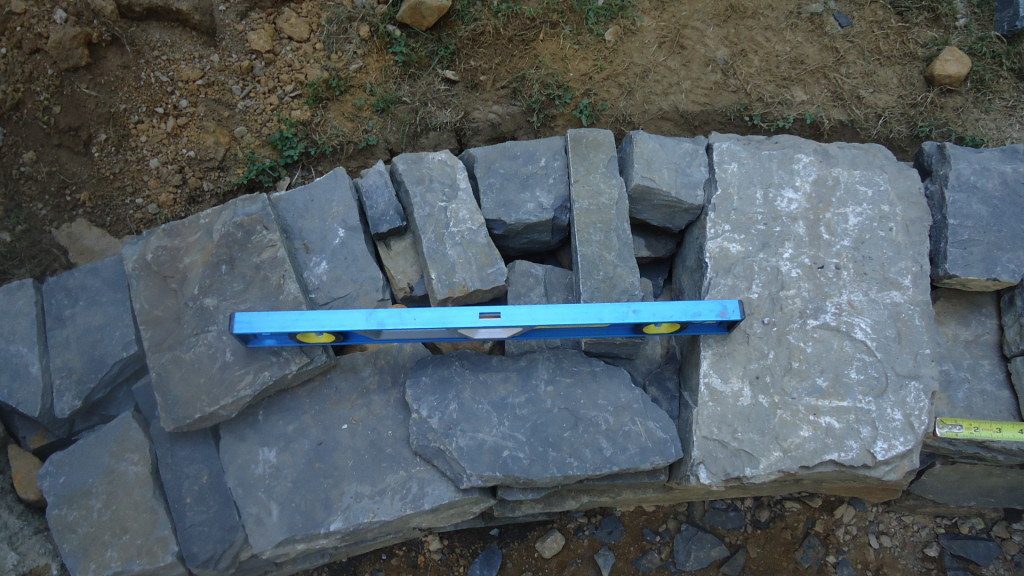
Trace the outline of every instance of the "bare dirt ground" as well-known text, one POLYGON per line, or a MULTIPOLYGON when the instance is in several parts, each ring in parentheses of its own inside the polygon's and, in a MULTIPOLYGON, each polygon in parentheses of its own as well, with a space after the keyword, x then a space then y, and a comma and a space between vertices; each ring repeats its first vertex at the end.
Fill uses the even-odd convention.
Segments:
POLYGON ((559 133, 580 124, 685 135, 722 131, 746 133, 790 132, 823 140, 879 141, 907 160, 922 139, 948 139, 975 146, 1024 141, 1024 43, 1008 42, 990 32, 994 0, 971 2, 966 25, 958 27, 956 10, 950 0, 852 0, 838 5, 855 23, 840 30, 829 8, 794 0, 727 0, 719 2, 644 0, 459 0, 439 24, 426 33, 392 25, 396 5, 365 0, 285 2, 265 0, 215 1, 217 35, 206 35, 170 21, 119 19, 112 0, 0 0, 0 279, 51 274, 69 264, 50 232, 81 215, 118 237, 196 212, 244 192, 270 188, 287 176, 293 186, 340 164, 354 171, 402 151, 463 147, 559 133), (929 88, 921 75, 929 60, 948 43, 955 43, 975 60, 968 84, 956 91, 929 88), (292 40, 274 23, 287 6, 310 28, 307 41, 292 40))
MULTIPOLYGON (((1024 41, 1007 42, 991 32, 994 0, 967 2, 966 23, 947 0, 846 0, 834 6, 853 18, 854 26, 840 30, 829 3, 817 6, 809 0, 526 0, 455 0, 451 13, 426 34, 394 25, 396 5, 372 0, 222 0, 215 3, 217 31, 214 37, 162 19, 130 20, 119 18, 111 0, 0 0, 0 283, 27 276, 42 277, 69 266, 67 255, 51 236, 54 229, 81 216, 117 236, 130 235, 252 191, 298 185, 341 164, 351 173, 403 151, 450 149, 555 134, 582 125, 680 135, 720 132, 797 134, 817 139, 883 143, 907 161, 922 140, 941 139, 978 147, 1024 141, 1024 41), (926 65, 947 44, 959 45, 975 62, 967 83, 958 90, 931 89, 921 76, 926 65), (277 21, 287 7, 300 21, 290 37, 277 21)), ((723 536, 734 550, 744 544, 750 551, 747 574, 834 574, 834 562, 846 553, 860 574, 927 574, 941 571, 940 560, 924 552, 939 531, 993 532, 1003 516, 1000 511, 935 518, 889 505, 859 513, 849 524, 831 514, 841 501, 827 498, 818 508, 799 500, 772 499, 770 523, 723 536), (808 532, 819 534, 832 560, 809 572, 796 567, 794 553, 808 532), (887 535, 891 546, 872 547, 868 534, 887 535)), ((444 535, 444 548, 430 553, 421 541, 398 546, 310 572, 317 576, 351 574, 461 574, 484 545, 496 541, 506 554, 502 574, 598 574, 592 556, 600 546, 585 530, 608 511, 561 515, 554 523, 569 540, 564 551, 548 562, 537 557, 532 543, 552 525, 530 525, 444 535)), ((701 505, 623 512, 627 537, 610 547, 618 558, 613 574, 637 574, 632 561, 648 549, 667 555, 668 541, 645 541, 642 531, 699 519, 701 505)), ((1011 553, 994 564, 985 574, 1012 574, 1011 553)), ((1019 550, 1022 530, 1011 528, 1003 549, 1019 550)), ((1021 522, 1012 511, 1003 523, 1021 522)))

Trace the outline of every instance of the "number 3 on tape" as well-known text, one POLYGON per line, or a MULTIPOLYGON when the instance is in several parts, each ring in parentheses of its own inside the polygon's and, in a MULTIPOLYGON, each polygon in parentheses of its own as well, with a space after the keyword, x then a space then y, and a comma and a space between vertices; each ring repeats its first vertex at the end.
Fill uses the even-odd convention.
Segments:
POLYGON ((935 433, 936 437, 972 440, 1012 441, 1024 442, 1024 422, 1004 421, 994 421, 958 418, 937 418, 935 422, 935 433))

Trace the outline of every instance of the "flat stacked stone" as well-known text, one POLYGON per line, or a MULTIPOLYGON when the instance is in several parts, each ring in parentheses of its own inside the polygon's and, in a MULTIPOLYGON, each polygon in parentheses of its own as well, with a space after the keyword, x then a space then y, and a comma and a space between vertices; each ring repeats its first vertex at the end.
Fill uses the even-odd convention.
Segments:
POLYGON ((663 467, 683 457, 679 440, 670 418, 641 391, 634 386, 626 372, 573 350, 548 350, 514 357, 491 356, 466 351, 423 359, 413 368, 406 383, 406 399, 412 411, 409 436, 413 449, 463 488, 494 486, 551 487, 618 473, 647 471, 663 467))
POLYGON ((931 354, 935 327, 930 303, 927 252, 928 210, 917 174, 881 146, 839 143, 821 144, 794 137, 741 137, 715 134, 710 138, 712 164, 717 184, 701 217, 688 227, 674 265, 674 292, 679 299, 743 299, 748 317, 731 335, 681 340, 683 408, 679 421, 689 456, 673 469, 672 482, 699 497, 710 487, 721 488, 720 495, 770 493, 811 485, 817 492, 856 495, 875 500, 896 497, 917 466, 922 440, 931 423, 929 401, 939 377, 931 354))
POLYGON ((570 210, 568 172, 565 137, 559 136, 529 141, 514 141, 466 150, 460 157, 468 168, 471 181, 492 238, 499 249, 505 254, 518 255, 555 250, 568 235, 570 210))
POLYGON ((0 318, 4 318, 4 336, 0 341, 0 389, 0 404, 31 418, 42 419, 48 414, 51 400, 49 363, 45 335, 44 314, 39 286, 33 279, 25 279, 6 284, 0 288, 0 318))
POLYGON ((248 541, 223 472, 213 428, 186 432, 166 432, 160 424, 157 405, 148 378, 132 388, 142 418, 140 422, 149 434, 156 460, 158 473, 184 564, 194 576, 215 576, 231 574, 237 569, 243 552, 248 552, 248 541))
POLYGON ((644 263, 671 258, 676 251, 680 236, 680 234, 666 233, 647 226, 633 224, 632 229, 634 255, 639 263, 644 263))
POLYGON ((270 200, 301 283, 314 307, 322 309, 352 309, 386 307, 392 303, 388 284, 379 268, 371 241, 363 224, 354 186, 343 168, 338 168, 311 183, 288 191, 272 194, 270 200))
POLYGON ((39 472, 39 484, 48 503, 46 517, 63 561, 71 574, 144 574, 156 576, 186 576, 186 569, 182 564, 172 525, 166 509, 146 434, 133 412, 127 412, 110 423, 84 437, 71 447, 50 457, 39 472))
POLYGON ((480 303, 505 295, 506 268, 499 252, 488 235, 486 224, 474 197, 468 175, 463 164, 448 151, 432 153, 406 153, 393 158, 391 176, 405 211, 420 254, 426 287, 431 305, 440 306, 480 303))
POLYGON ((255 555, 277 563, 295 561, 313 554, 322 559, 341 557, 417 534, 417 530, 444 526, 472 518, 494 502, 484 490, 460 490, 439 471, 411 451, 409 439, 409 411, 403 398, 403 384, 414 362, 431 356, 421 345, 386 346, 342 356, 336 368, 302 386, 263 401, 220 427, 220 454, 229 487, 234 497, 255 555))
POLYGON ((708 140, 704 137, 686 138, 660 136, 634 130, 626 135, 619 150, 618 161, 629 199, 629 213, 632 220, 674 232, 679 232, 699 216, 704 206, 705 194, 710 182, 708 159, 706 149, 708 140))
POLYGON ((53 409, 57 418, 68 418, 121 383, 136 380, 145 368, 145 357, 138 339, 122 257, 118 255, 72 269, 47 280, 42 289, 46 323, 46 332, 53 389, 53 409))
POLYGON ((403 233, 407 230, 407 222, 404 211, 398 199, 397 194, 390 179, 389 170, 382 161, 378 161, 375 165, 361 172, 359 178, 354 182, 372 237, 376 240, 403 233))
MULTIPOLYGON (((618 172, 618 163, 614 137, 610 131, 598 129, 572 129, 567 134, 567 149, 569 161, 571 208, 571 242, 576 301, 580 303, 640 301, 643 296, 640 285, 639 269, 633 253, 633 244, 629 221, 629 204, 624 183, 618 172)), ((597 355, 630 357, 636 354, 642 339, 583 340, 583 351, 597 355)))
POLYGON ((956 462, 944 460, 927 469, 909 488, 909 492, 935 502, 952 506, 991 508, 1024 508, 1024 468, 1001 465, 990 465, 956 462))
POLYGON ((598 508, 627 508, 644 505, 665 505, 686 501, 686 494, 667 485, 668 475, 667 467, 644 472, 616 474, 600 478, 586 480, 569 485, 550 488, 527 488, 497 487, 498 500, 492 509, 493 515, 498 518, 510 518, 571 511, 580 511, 598 508))
MULTIPOLYGON (((508 265, 508 288, 507 299, 509 305, 564 304, 573 302, 573 275, 571 271, 556 267, 523 260, 517 260, 508 265)), ((513 340, 505 340, 505 352, 509 357, 545 349, 564 348, 579 348, 579 340, 513 340)))
POLYGON ((415 237, 410 230, 402 233, 375 241, 381 263, 389 281, 392 293, 396 302, 407 305, 419 305, 428 303, 428 296, 422 267, 415 237))
POLYGON ((285 244, 265 194, 244 196, 180 221, 168 223, 150 231, 123 249, 133 302, 164 429, 179 431, 202 428, 230 418, 253 401, 304 380, 328 368, 329 354, 318 347, 249 349, 236 340, 226 327, 231 312, 283 309, 301 310, 309 307, 286 252, 285 244))
POLYGON ((1005 250, 1009 246, 1024 245, 1024 220, 1018 217, 1024 210, 1024 144, 984 149, 967 148, 948 143, 924 142, 914 161, 925 180, 925 190, 932 213, 931 242, 932 280, 936 285, 964 290, 991 291, 1016 285, 1024 274, 1024 251, 1005 250))

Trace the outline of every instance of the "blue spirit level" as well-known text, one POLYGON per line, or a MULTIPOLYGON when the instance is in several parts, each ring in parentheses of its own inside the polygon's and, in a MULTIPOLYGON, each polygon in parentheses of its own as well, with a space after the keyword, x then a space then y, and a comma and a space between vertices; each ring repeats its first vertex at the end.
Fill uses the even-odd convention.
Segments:
POLYGON ((648 335, 699 335, 728 333, 744 319, 743 303, 737 300, 528 305, 302 311, 238 312, 231 314, 230 331, 247 347, 368 344, 492 340, 578 339, 641 337, 648 335))

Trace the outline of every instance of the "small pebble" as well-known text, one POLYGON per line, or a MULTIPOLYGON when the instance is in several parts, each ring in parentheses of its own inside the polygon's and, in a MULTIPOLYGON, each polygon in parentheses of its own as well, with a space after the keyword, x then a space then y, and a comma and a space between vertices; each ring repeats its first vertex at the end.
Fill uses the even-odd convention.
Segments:
POLYGON ((551 529, 539 539, 535 543, 535 548, 541 556, 546 560, 551 558, 558 554, 563 548, 566 542, 565 537, 556 529, 551 529))

